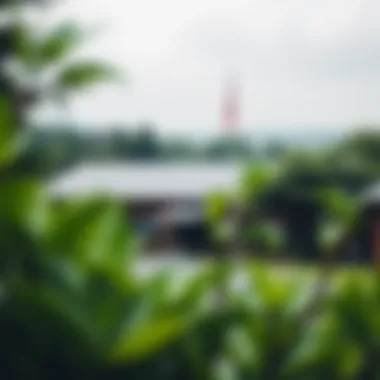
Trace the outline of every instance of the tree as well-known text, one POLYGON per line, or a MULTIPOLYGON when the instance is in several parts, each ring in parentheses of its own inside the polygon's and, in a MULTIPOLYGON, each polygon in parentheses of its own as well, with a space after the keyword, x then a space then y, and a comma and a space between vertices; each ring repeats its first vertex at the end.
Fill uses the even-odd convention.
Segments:
POLYGON ((205 149, 205 154, 207 158, 214 159, 223 159, 238 158, 245 159, 249 158, 253 156, 253 147, 248 139, 229 137, 231 138, 219 137, 207 145, 205 149))
POLYGON ((146 123, 139 126, 138 131, 134 139, 134 157, 140 159, 148 159, 157 158, 160 154, 160 146, 157 134, 156 136, 154 127, 147 123, 146 123))
POLYGON ((358 127, 359 132, 352 134, 340 144, 337 148, 337 154, 341 155, 342 159, 347 159, 349 155, 353 156, 358 159, 362 160, 363 164, 371 165, 379 165, 380 159, 380 133, 377 127, 370 128, 366 127, 358 127))
POLYGON ((69 59, 85 37, 76 25, 69 23, 59 25, 44 36, 38 38, 34 37, 32 28, 23 24, 17 26, 17 49, 14 62, 14 67, 19 73, 13 77, 19 93, 27 93, 29 101, 25 104, 28 108, 36 106, 39 102, 47 102, 52 100, 62 104, 72 94, 103 81, 108 81, 116 77, 116 71, 110 66, 101 61, 95 60, 83 60, 69 59), (17 78, 25 78, 22 84, 17 78))
MULTIPOLYGON (((49 32, 42 35, 37 34, 33 25, 28 23, 22 16, 21 12, 24 5, 49 5, 51 1, 41 1, 26 0, 22 1, 1 1, 0 10, 9 15, 7 20, 0 29, 0 95, 6 99, 12 114, 12 126, 22 132, 22 139, 27 140, 25 129, 28 123, 30 111, 43 102, 58 102, 62 105, 70 95, 97 83, 116 78, 116 70, 109 65, 99 60, 79 60, 75 58, 76 49, 84 42, 85 36, 78 27, 71 23, 62 23, 49 32)), ((41 152, 42 156, 47 152, 35 151, 30 151, 31 145, 23 143, 23 152, 13 164, 19 171, 24 172, 38 171, 43 173, 48 171, 47 157, 37 157, 41 152)), ((60 167, 67 151, 62 144, 47 153, 60 167)), ((54 163, 51 167, 55 167, 54 163)))
POLYGON ((15 8, 6 25, 1 32, 2 48, 0 54, 1 64, 1 78, 4 83, 3 88, 7 87, 7 93, 12 101, 12 107, 18 125, 25 125, 28 111, 42 102, 52 101, 63 102, 72 93, 106 80, 116 77, 115 69, 99 60, 79 60, 73 59, 74 52, 84 40, 85 36, 76 25, 69 23, 62 23, 47 33, 41 36, 36 33, 32 24, 28 24, 27 21, 18 16, 16 6, 27 4, 46 4, 51 2, 26 0, 22 2, 7 1, 0 5, 4 8, 15 8))
POLYGON ((265 155, 270 159, 278 160, 283 158, 287 151, 287 148, 285 144, 275 140, 267 143, 265 147, 265 155))

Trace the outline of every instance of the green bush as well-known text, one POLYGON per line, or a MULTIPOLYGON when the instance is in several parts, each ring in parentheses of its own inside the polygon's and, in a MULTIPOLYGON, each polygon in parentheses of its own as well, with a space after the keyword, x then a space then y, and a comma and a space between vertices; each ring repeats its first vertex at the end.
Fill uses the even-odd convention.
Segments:
POLYGON ((172 272, 159 273, 147 278, 138 276, 134 271, 134 240, 117 205, 101 199, 70 203, 58 206, 53 205, 38 182, 24 176, 13 176, 7 163, 1 167, 3 181, 0 188, 1 290, 0 319, 1 349, 0 372, 3 379, 121 379, 130 378, 153 379, 344 379, 371 379, 380 376, 378 361, 380 350, 380 285, 378 275, 370 272, 338 272, 332 276, 328 292, 314 291, 319 277, 315 270, 308 274, 303 268, 272 268, 246 264, 242 268, 226 262, 206 264, 188 277, 172 272), (228 287, 223 304, 212 302, 221 284, 228 287), (243 286, 235 287, 236 270, 244 280, 243 286))

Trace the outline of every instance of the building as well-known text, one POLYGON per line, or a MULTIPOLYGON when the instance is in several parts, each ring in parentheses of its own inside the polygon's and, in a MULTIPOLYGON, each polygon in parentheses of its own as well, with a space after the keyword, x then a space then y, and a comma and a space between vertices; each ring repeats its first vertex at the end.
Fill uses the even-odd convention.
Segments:
POLYGON ((373 263, 380 266, 380 182, 378 182, 369 187, 364 193, 361 198, 357 215, 353 228, 349 231, 349 235, 344 240, 341 254, 346 260, 356 262, 373 263))
POLYGON ((181 250, 199 252, 210 248, 210 236, 204 214, 204 203, 207 197, 215 191, 232 193, 239 184, 240 170, 239 165, 235 164, 173 163, 120 163, 115 164, 102 164, 82 165, 54 179, 48 186, 50 192, 56 200, 100 195, 121 200, 125 205, 128 215, 131 220, 136 232, 142 236, 145 241, 146 249, 154 251, 181 250))

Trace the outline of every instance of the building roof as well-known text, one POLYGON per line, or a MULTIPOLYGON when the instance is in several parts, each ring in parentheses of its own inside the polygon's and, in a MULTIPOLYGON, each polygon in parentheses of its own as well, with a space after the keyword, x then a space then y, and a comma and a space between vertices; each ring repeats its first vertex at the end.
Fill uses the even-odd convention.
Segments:
POLYGON ((82 165, 71 170, 56 178, 48 185, 48 189, 54 197, 65 197, 91 195, 98 194, 131 200, 188 199, 199 199, 214 191, 233 191, 239 183, 240 169, 239 164, 167 163, 125 163, 121 164, 102 164, 82 165))

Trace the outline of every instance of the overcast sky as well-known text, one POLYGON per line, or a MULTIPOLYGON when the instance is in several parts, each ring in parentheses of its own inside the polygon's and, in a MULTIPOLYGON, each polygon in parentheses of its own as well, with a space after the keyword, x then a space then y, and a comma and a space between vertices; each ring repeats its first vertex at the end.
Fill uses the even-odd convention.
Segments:
POLYGON ((77 98, 66 117, 88 123, 152 121, 162 130, 179 131, 183 130, 206 131, 216 130, 219 126, 221 94, 228 75, 233 74, 238 77, 241 84, 242 123, 245 128, 266 127, 290 127, 303 126, 311 128, 321 125, 348 127, 357 123, 380 123, 380 0, 143 0, 66 0, 64 6, 56 7, 50 19, 72 17, 85 26, 100 27, 99 34, 82 53, 112 61, 130 78, 129 86, 107 86, 77 98))

